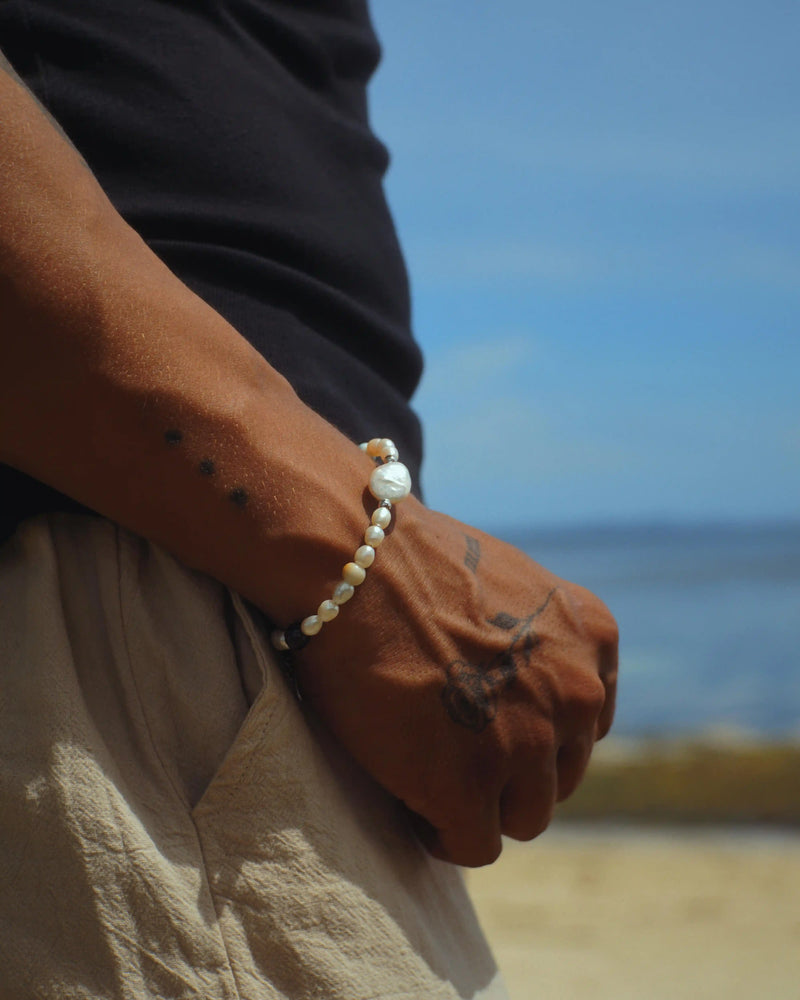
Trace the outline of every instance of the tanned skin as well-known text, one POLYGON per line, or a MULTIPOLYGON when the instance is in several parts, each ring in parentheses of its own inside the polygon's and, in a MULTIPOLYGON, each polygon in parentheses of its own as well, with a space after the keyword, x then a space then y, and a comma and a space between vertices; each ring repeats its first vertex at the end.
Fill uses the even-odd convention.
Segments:
MULTIPOLYGON (((223 319, 172 275, 112 207, 80 156, 7 65, 0 73, 0 459, 51 485, 245 595, 281 627, 306 615, 329 593, 363 534, 374 501, 364 492, 372 464, 359 449, 302 403, 285 380, 223 319)), ((423 841, 435 856, 465 865, 489 864, 501 851, 501 835, 532 839, 548 825, 556 801, 570 795, 583 775, 594 742, 606 733, 613 717, 617 658, 617 625, 601 601, 584 589, 556 577, 520 551, 409 498, 396 507, 396 520, 358 593, 295 659, 300 687, 315 712, 376 781, 408 805, 423 841)))

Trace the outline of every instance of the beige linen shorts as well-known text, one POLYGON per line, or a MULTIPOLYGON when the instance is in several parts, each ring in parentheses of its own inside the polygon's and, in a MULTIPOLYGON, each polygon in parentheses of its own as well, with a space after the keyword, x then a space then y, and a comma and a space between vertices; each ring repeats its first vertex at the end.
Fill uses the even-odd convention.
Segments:
POLYGON ((414 840, 401 809, 331 742, 291 695, 265 638, 265 624, 240 597, 206 576, 189 571, 164 551, 100 518, 60 514, 31 519, 0 550, 0 999, 5 1000, 72 1000, 76 998, 247 1000, 324 998, 328 1000, 475 998, 498 1000, 507 996, 455 867, 430 859, 414 840))

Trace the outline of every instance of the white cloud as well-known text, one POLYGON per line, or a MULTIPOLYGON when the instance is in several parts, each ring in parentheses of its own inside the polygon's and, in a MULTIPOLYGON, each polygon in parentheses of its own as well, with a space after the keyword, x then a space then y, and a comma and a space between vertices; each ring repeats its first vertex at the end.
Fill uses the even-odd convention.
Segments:
POLYGON ((487 147, 496 150, 496 160, 521 169, 551 170, 575 176, 581 174, 595 178, 612 176, 659 184, 689 184, 713 189, 715 193, 779 187, 794 193, 800 166, 800 146, 785 141, 797 125, 787 123, 776 129, 740 125, 737 137, 708 135, 701 138, 664 132, 647 134, 608 131, 601 134, 526 135, 518 132, 498 133, 496 142, 487 147))
MULTIPOLYGON (((551 174, 575 182, 578 177, 605 182, 610 178, 658 185, 690 185, 715 194, 770 190, 796 194, 800 162, 800 144, 795 139, 797 121, 756 122, 743 120, 700 135, 671 131, 661 122, 659 131, 625 131, 608 122, 601 131, 577 128, 560 130, 535 119, 499 121, 486 119, 467 109, 464 114, 446 119, 393 121, 388 129, 398 163, 431 162, 431 149, 442 166, 468 162, 475 171, 534 177, 539 184, 551 174)), ((424 174, 427 187, 436 182, 452 187, 452 170, 424 174)))
POLYGON ((605 280, 614 272, 614 266, 607 253, 601 254, 582 248, 517 240, 493 241, 483 238, 471 240, 459 240, 448 243, 428 240, 407 240, 407 254, 415 282, 426 284, 443 281, 483 285, 500 280, 534 279, 570 283, 588 278, 605 280))
POLYGON ((446 388, 449 401, 453 402, 463 395, 470 394, 469 403, 473 401, 471 395, 477 388, 483 392, 502 387, 507 376, 520 366, 530 364, 539 352, 539 343, 533 334, 512 331, 488 337, 484 340, 453 344, 440 351, 426 353, 426 365, 420 396, 424 402, 430 386, 436 392, 446 388))
POLYGON ((728 239, 723 245, 721 239, 688 234, 684 240, 648 245, 611 243, 598 247, 548 244, 515 240, 492 241, 484 239, 454 241, 450 244, 428 240, 408 241, 408 258, 415 286, 461 285, 480 286, 531 281, 572 285, 622 283, 628 285, 655 284, 683 290, 714 285, 736 285, 743 281, 788 292, 800 292, 800 253, 793 249, 728 239))
POLYGON ((430 414, 423 413, 426 431, 425 486, 429 501, 435 507, 453 510, 453 497, 467 520, 471 510, 469 497, 484 498, 493 497, 491 505, 497 516, 509 516, 520 523, 532 496, 543 489, 563 487, 565 494, 572 492, 575 484, 601 479, 607 481, 632 464, 632 454, 618 442, 584 430, 541 408, 527 398, 495 390, 467 408, 460 398, 452 398, 448 385, 437 383, 429 387, 430 414))

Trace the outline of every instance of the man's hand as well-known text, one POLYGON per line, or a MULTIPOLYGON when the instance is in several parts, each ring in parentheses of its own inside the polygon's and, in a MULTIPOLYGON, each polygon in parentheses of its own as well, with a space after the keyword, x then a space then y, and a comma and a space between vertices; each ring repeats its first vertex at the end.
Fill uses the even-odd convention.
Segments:
POLYGON ((412 810, 421 839, 435 856, 471 867, 493 862, 501 851, 501 833, 525 841, 539 835, 549 823, 556 802, 569 796, 581 780, 595 741, 607 733, 614 713, 617 663, 617 627, 605 605, 587 590, 560 579, 511 546, 410 500, 397 508, 398 522, 380 549, 366 582, 337 620, 327 625, 299 656, 301 688, 323 720, 368 772, 412 810))

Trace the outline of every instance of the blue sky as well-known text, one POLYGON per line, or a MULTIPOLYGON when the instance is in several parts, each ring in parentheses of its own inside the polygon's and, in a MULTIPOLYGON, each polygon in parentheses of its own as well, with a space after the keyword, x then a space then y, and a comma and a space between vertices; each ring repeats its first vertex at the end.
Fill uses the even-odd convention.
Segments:
POLYGON ((428 434, 425 485, 430 505, 488 529, 585 521, 784 519, 800 517, 800 5, 789 0, 752 2, 532 2, 470 3, 463 0, 373 0, 373 17, 385 55, 372 87, 372 123, 393 154, 387 189, 411 273, 416 332, 429 362, 416 404, 428 434))

